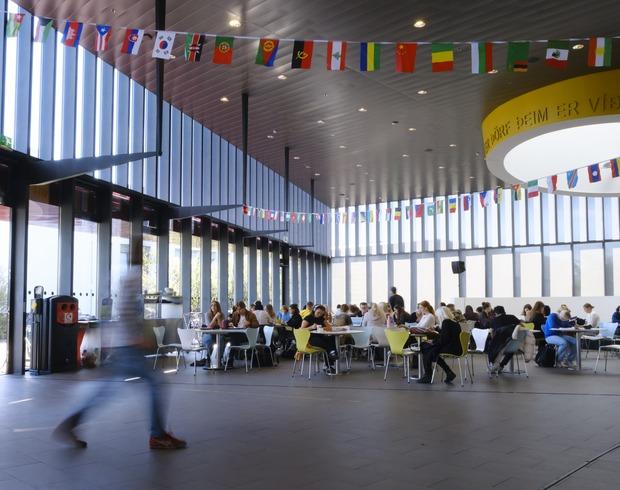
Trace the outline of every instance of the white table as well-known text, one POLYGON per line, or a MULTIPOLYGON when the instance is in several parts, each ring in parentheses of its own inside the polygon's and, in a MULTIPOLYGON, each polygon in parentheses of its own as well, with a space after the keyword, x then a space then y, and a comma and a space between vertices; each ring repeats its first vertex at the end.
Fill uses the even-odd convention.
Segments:
POLYGON ((564 334, 575 333, 576 345, 577 370, 582 370, 581 355, 581 336, 584 334, 594 333, 598 333, 600 329, 596 328, 587 329, 583 327, 563 327, 559 328, 554 328, 550 330, 564 334))
POLYGON ((200 328, 199 328, 193 330, 200 333, 200 337, 199 341, 202 341, 202 334, 214 334, 216 338, 217 349, 210 355, 215 357, 215 359, 211 358, 211 366, 205 367, 209 370, 223 370, 223 367, 221 365, 220 355, 221 337, 224 334, 232 334, 241 333, 245 334, 248 330, 244 328, 214 329, 200 328))
POLYGON ((353 329, 333 331, 328 331, 321 329, 317 329, 315 330, 311 330, 311 334, 314 334, 328 336, 333 336, 335 340, 335 345, 337 356, 335 363, 335 375, 341 374, 339 366, 340 358, 340 336, 347 335, 357 333, 362 333, 364 330, 353 330, 353 329))

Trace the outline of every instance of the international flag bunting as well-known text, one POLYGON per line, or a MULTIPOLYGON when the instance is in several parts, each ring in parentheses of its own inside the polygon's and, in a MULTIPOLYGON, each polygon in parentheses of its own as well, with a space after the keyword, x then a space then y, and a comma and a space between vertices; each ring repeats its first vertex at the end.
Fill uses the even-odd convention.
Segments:
POLYGON ((391 215, 391 208, 387 208, 385 211, 385 221, 390 221, 391 215))
POLYGON ((369 221, 370 223, 374 223, 375 219, 375 212, 374 210, 370 210, 369 215, 369 221))
MULTIPOLYGON (((285 217, 286 222, 290 222, 291 220, 291 213, 286 212, 285 217)), ((338 223, 339 223, 339 215, 337 212, 335 222, 338 223)))
POLYGON ((138 29, 128 28, 125 32, 123 43, 121 49, 121 53, 128 54, 137 55, 139 51, 143 38, 144 34, 144 30, 138 29))
POLYGON ((550 40, 547 45, 545 63, 549 66, 559 69, 565 69, 568 64, 569 45, 568 41, 562 40, 550 40))
POLYGON ((448 209, 450 214, 456 213, 457 209, 457 198, 455 197, 450 197, 448 201, 448 209))
POLYGON ((427 207, 427 216, 435 216, 435 204, 428 204, 427 207))
POLYGON ((484 208, 486 208, 487 204, 487 192, 489 191, 481 191, 479 194, 479 198, 481 206, 484 208))
POLYGON ((51 31, 53 26, 53 22, 52 19, 39 17, 37 19, 37 25, 35 31, 33 41, 38 42, 44 43, 46 42, 51 31))
POLYGON ((331 71, 341 71, 345 69, 347 46, 347 41, 328 41, 327 48, 327 58, 326 56, 327 69, 331 71))
POLYGON ((469 195, 464 195, 463 198, 463 211, 467 212, 468 211, 470 210, 471 204, 471 196, 469 195))
POLYGON ((616 178, 620 176, 619 162, 618 159, 614 159, 610 160, 610 166, 612 178, 616 178))
POLYGON ((515 72, 528 72, 528 64, 530 43, 526 40, 521 42, 508 42, 507 65, 507 70, 515 72))
POLYGON ((24 18, 25 14, 21 13, 8 13, 7 16, 6 33, 6 37, 16 37, 22 25, 24 18))
POLYGON ((439 72, 452 71, 454 66, 454 60, 453 43, 432 43, 431 50, 432 72, 439 72))
POLYGON ((538 180, 531 180, 533 181, 528 181, 527 186, 527 194, 528 198, 533 198, 539 196, 538 180))
POLYGON ((97 33, 95 41, 95 52, 100 52, 107 51, 109 46, 109 40, 111 36, 111 26, 107 25, 96 25, 96 29, 97 33))
POLYGON ((243 214, 247 216, 248 214, 249 216, 249 206, 245 205, 243 205, 243 214))
POLYGON ((212 60, 213 64, 231 64, 232 62, 234 41, 234 37, 216 36, 215 43, 215 47, 212 60))
POLYGON ((611 38, 596 37, 589 40, 588 51, 588 67, 607 67, 611 66, 612 40, 611 38))
POLYGON ((578 182, 578 170, 571 170, 566 173, 567 181, 567 185, 569 189, 575 188, 577 186, 578 182))
POLYGON ((394 220, 396 221, 400 221, 401 219, 401 208, 395 208, 394 213, 394 220))
POLYGON ((307 40, 295 40, 294 42, 291 65, 291 68, 296 69, 310 69, 311 67, 313 51, 313 46, 314 42, 307 40))
POLYGON ((415 216, 416 218, 420 218, 423 216, 424 206, 423 204, 416 204, 415 207, 415 216))
POLYGON ((520 201, 522 197, 522 191, 521 193, 522 188, 520 184, 516 184, 511 186, 513 194, 513 200, 516 201, 520 201))
POLYGON ((367 215, 365 211, 360 211, 360 222, 362 223, 366 223, 367 219, 367 215))
POLYGON ((175 32, 171 31, 157 31, 152 53, 152 57, 166 60, 171 58, 171 52, 176 34, 175 32))
POLYGON ((203 48, 206 42, 206 38, 203 34, 197 33, 188 33, 186 36, 184 48, 184 56, 186 61, 191 62, 199 62, 202 54, 203 48))
POLYGON ((262 38, 259 42, 258 48, 255 60, 255 64, 269 67, 273 66, 277 53, 279 46, 279 40, 275 39, 262 38))
POLYGON ((79 44, 79 42, 83 28, 83 23, 67 21, 65 24, 62 40, 63 44, 69 47, 77 47, 79 44))
POLYGON ((552 193, 556 192, 557 188, 557 182, 558 178, 557 175, 555 175, 547 177, 547 192, 552 193))
POLYGON ((396 72, 405 73, 412 73, 415 69, 415 64, 417 47, 417 43, 396 43, 395 54, 396 72))
POLYGON ((408 219, 408 220, 413 218, 413 211, 412 206, 406 206, 406 219, 408 219))
POLYGON ((588 168, 588 172, 589 182, 591 183, 600 182, 601 180, 600 167, 598 163, 587 166, 589 167, 588 168))
POLYGON ((487 73, 493 70, 493 43, 488 43, 471 42, 471 72, 474 74, 478 74, 487 73))
POLYGON ((365 43, 360 43, 360 71, 367 72, 378 71, 380 68, 381 46, 380 44, 372 42, 365 43))
POLYGON ((436 210, 437 214, 443 214, 444 212, 444 201, 442 200, 437 200, 436 203, 436 210))
POLYGON ((503 188, 501 187, 496 187, 494 191, 494 202, 497 204, 501 204, 503 201, 503 188))

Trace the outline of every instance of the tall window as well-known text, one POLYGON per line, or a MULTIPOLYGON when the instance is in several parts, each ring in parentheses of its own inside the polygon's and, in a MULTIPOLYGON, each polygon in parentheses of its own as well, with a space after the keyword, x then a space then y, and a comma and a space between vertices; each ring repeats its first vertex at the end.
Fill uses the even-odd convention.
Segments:
POLYGON ((467 255, 465 258, 465 262, 466 270, 465 274, 466 286, 466 297, 483 298, 486 296, 486 268, 485 255, 483 254, 467 255))
POLYGON ((157 278, 158 246, 158 236, 148 233, 143 233, 143 254, 142 277, 142 290, 148 293, 153 293, 158 291, 157 278))
POLYGON ((217 225, 212 225, 212 231, 211 252, 211 299, 221 300, 219 296, 219 242, 217 239, 218 235, 219 237, 217 225))
POLYGON ((520 279, 521 289, 520 296, 525 297, 538 297, 542 296, 542 258, 540 252, 536 251, 536 252, 519 253, 520 263, 520 279))
POLYGON ((59 240, 59 207, 41 202, 30 201, 29 205, 27 275, 27 285, 28 299, 33 299, 34 286, 43 285, 45 297, 58 293, 58 262, 59 240))
MULTIPOLYGON (((4 108, 3 106, 4 117, 3 134, 13 139, 15 138, 14 126, 16 113, 16 92, 18 60, 17 59, 17 45, 18 37, 5 37, 4 87, 4 108)), ((19 10, 18 6, 10 0, 7 4, 9 13, 17 13, 19 10)), ((20 33, 21 36, 26 33, 20 33)))
POLYGON ((377 206, 373 204, 368 206, 368 217, 369 215, 368 224, 368 254, 373 255, 377 253, 377 214, 377 206))
POLYGON ((430 302, 431 305, 435 306, 435 282, 434 259, 433 257, 426 257, 422 258, 418 258, 416 262, 416 272, 417 294, 417 298, 416 303, 426 300, 430 302))
POLYGON ((227 286, 228 301, 229 305, 233 305, 236 303, 234 286, 235 282, 235 254, 236 246, 232 243, 228 243, 228 275, 227 286))
POLYGON ((366 287, 367 283, 366 264, 366 259, 362 257, 363 258, 356 258, 351 260, 350 265, 350 299, 351 303, 359 304, 361 302, 367 300, 366 287))
POLYGON ((200 311, 201 297, 201 269, 202 261, 200 229, 200 223, 193 222, 194 228, 191 240, 191 281, 190 285, 191 295, 191 311, 200 311))
POLYGON ((513 297, 513 261, 512 253, 494 253, 492 256, 492 295, 495 297, 513 297))
POLYGON ((550 250, 549 256, 550 274, 549 280, 550 296, 567 297, 572 296, 572 286, 573 282, 572 277, 573 266, 572 259, 572 254, 570 249, 556 248, 550 250))
POLYGON ((117 299, 120 292, 120 284, 123 277, 127 272, 130 264, 130 222, 113 217, 112 223, 111 258, 111 295, 113 299, 113 309, 112 314, 114 318, 118 313, 117 307, 118 303, 117 299))
POLYGON ((79 300, 79 310, 80 316, 85 315, 97 316, 97 249, 98 237, 97 233, 98 227, 97 223, 83 219, 75 219, 74 224, 74 246, 73 279, 73 295, 79 300))
POLYGON ((243 300, 247 303, 249 300, 249 274, 250 264, 249 266, 250 260, 250 250, 248 246, 244 246, 243 249, 244 272, 243 277, 243 300))
POLYGON ((459 283, 460 275, 452 272, 452 261, 459 261, 458 256, 442 256, 440 260, 441 288, 441 296, 440 300, 450 304, 452 302, 459 297, 459 283))
POLYGON ((393 262, 393 271, 394 285, 397 289, 398 293, 403 297, 406 311, 411 312, 414 307, 410 304, 411 300, 411 260, 408 258, 395 258, 393 262))
POLYGON ((367 236, 368 218, 366 212, 366 206, 359 206, 358 209, 358 251, 359 255, 366 255, 367 253, 366 244, 367 240, 367 236))
POLYGON ((343 261, 332 261, 331 266, 331 307, 333 311, 339 303, 340 304, 345 302, 346 295, 345 276, 345 265, 343 261))
POLYGON ((182 291, 181 274, 181 234, 179 230, 180 228, 180 223, 171 221, 171 227, 169 233, 168 277, 168 287, 173 289, 176 295, 181 295, 182 291))
MULTIPOLYGON (((9 239, 4 239, 0 241, 0 373, 3 374, 7 372, 8 358, 8 338, 9 302, 10 261, 10 256, 11 252, 9 239)), ((0 236, 6 237, 10 237, 11 225, 11 219, 10 208, 0 205, 0 236)))
POLYGON ((387 261, 384 257, 371 260, 371 276, 372 282, 371 291, 372 301, 377 303, 387 301, 388 297, 388 276, 387 261))

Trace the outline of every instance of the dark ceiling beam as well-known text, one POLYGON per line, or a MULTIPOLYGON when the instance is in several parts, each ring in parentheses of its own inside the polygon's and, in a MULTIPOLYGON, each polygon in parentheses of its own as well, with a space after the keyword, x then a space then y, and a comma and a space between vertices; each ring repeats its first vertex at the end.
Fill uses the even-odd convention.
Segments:
POLYGON ((238 208, 242 206, 241 204, 233 204, 231 205, 220 205, 198 206, 183 206, 172 208, 170 212, 170 219, 182 219, 206 215, 210 213, 232 209, 238 208))
POLYGON ((242 95, 242 138, 243 160, 243 179, 242 202, 246 205, 248 202, 248 192, 247 188, 248 180, 248 143, 249 121, 249 94, 245 91, 242 95))
POLYGON ((259 236, 266 235, 270 235, 279 233, 288 232, 288 229, 284 228, 286 229, 268 230, 264 230, 250 231, 246 232, 246 236, 249 237, 259 236))
MULTIPOLYGON (((160 58, 155 58, 156 68, 156 89, 157 107, 156 114, 156 148, 157 156, 162 156, 162 126, 163 112, 164 90, 164 60, 160 58)), ((165 30, 165 24, 166 4, 165 0, 155 0, 155 26, 156 30, 165 30)))

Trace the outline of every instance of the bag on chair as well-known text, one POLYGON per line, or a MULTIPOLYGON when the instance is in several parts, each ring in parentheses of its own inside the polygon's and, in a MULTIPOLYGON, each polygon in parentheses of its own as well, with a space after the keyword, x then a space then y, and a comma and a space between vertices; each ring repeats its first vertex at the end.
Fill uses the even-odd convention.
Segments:
POLYGON ((535 359, 536 364, 541 367, 555 367, 556 350, 556 346, 552 344, 546 344, 537 352, 535 359))

